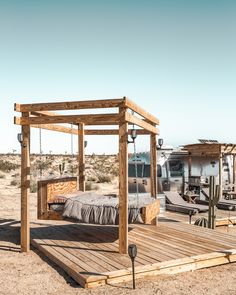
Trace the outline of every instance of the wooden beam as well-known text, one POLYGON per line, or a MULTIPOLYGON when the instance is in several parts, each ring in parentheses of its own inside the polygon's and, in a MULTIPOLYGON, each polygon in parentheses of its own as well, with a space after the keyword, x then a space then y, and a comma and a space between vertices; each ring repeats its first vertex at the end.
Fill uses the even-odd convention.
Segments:
POLYGON ((36 117, 15 117, 14 119, 14 123, 20 125, 50 124, 65 123, 83 123, 87 125, 115 125, 119 123, 119 114, 115 113, 116 114, 98 114, 76 115, 64 115, 58 116, 36 117))
POLYGON ((156 136, 155 134, 151 134, 150 137, 150 159, 151 179, 150 177, 151 185, 151 196, 155 198, 157 197, 157 152, 156 147, 157 145, 156 136))
POLYGON ((125 112, 126 114, 125 108, 120 108, 120 113, 123 118, 120 123, 119 128, 119 252, 122 254, 127 254, 128 248, 128 124, 125 120, 125 112))
POLYGON ((84 144, 84 124, 80 124, 79 127, 79 133, 80 133, 78 138, 79 142, 78 140, 79 149, 78 160, 79 168, 78 166, 79 178, 79 190, 84 192, 85 190, 85 161, 84 144))
POLYGON ((159 130, 155 127, 147 122, 146 122, 143 120, 135 116, 130 114, 127 111, 125 114, 125 118, 126 122, 128 122, 132 124, 134 124, 150 132, 151 133, 157 134, 157 135, 159 134, 159 130))
POLYGON ((137 113, 146 119, 150 121, 156 125, 159 125, 159 120, 154 116, 147 112, 142 108, 132 101, 130 99, 126 98, 125 99, 125 106, 132 110, 136 113, 137 113))
MULTIPOLYGON (((65 133, 71 134, 78 135, 80 134, 80 130, 74 129, 76 128, 67 127, 59 125, 49 124, 35 124, 30 126, 33 128, 39 128, 47 130, 55 131, 65 133)), ((119 129, 86 129, 88 130, 84 130, 85 135, 119 135, 119 129)), ((143 129, 136 129, 137 136, 138 135, 148 135, 151 133, 150 132, 143 129)), ((129 134, 131 134, 131 130, 128 130, 129 134)))
MULTIPOLYGON (((30 249, 30 237, 29 204, 29 200, 30 178, 30 126, 22 126, 22 130, 23 140, 21 147, 21 252, 28 252, 30 249)), ((30 114, 26 113, 21 114, 23 117, 27 117, 30 114)))
POLYGON ((54 112, 48 111, 33 111, 29 113, 34 116, 45 116, 43 117, 48 116, 57 116, 61 114, 59 114, 54 112))
POLYGON ((65 110, 85 109, 106 108, 111 108, 118 107, 124 104, 125 99, 123 98, 119 98, 117 99, 95 100, 76 101, 58 102, 43 103, 21 104, 15 104, 15 111, 22 112, 42 111, 65 110))
POLYGON ((35 124, 30 126, 34 128, 39 128, 47 130, 60 132, 65 133, 71 134, 78 135, 78 130, 74 128, 71 128, 57 125, 49 124, 35 124))

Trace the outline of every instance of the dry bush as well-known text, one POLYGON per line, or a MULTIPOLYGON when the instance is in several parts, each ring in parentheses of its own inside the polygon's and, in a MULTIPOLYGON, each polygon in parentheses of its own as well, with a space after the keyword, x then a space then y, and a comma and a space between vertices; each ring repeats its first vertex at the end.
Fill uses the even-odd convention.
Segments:
POLYGON ((94 176, 88 176, 87 179, 88 182, 96 182, 97 180, 98 179, 94 176))
POLYGON ((101 173, 97 175, 97 182, 100 183, 109 183, 113 180, 112 179, 111 175, 102 173, 101 173))
POLYGON ((11 186, 18 186, 19 188, 20 184, 20 181, 15 179, 13 179, 10 183, 11 186))
POLYGON ((10 172, 12 170, 17 170, 15 169, 19 168, 20 165, 13 163, 12 163, 8 161, 0 160, 0 171, 5 172, 10 172))
POLYGON ((30 183, 30 193, 34 193, 37 192, 37 182, 35 180, 31 180, 30 183))
POLYGON ((86 191, 97 190, 99 189, 99 186, 94 184, 93 182, 87 181, 85 183, 85 189, 86 191))

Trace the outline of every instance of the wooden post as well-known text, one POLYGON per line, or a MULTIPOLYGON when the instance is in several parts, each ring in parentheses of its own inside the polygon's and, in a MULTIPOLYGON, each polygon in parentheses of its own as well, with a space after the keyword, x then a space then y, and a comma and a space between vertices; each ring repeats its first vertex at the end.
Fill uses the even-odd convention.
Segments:
POLYGON ((190 179, 192 175, 192 156, 190 152, 189 151, 188 158, 188 188, 190 191, 190 179))
MULTIPOLYGON (((30 231, 29 208, 29 200, 30 178, 30 126, 28 125, 24 125, 26 126, 22 126, 22 130, 23 140, 21 146, 21 252, 28 252, 30 249, 30 231)), ((29 113, 22 113, 22 116, 25 117, 29 116, 29 113)))
POLYGON ((80 135, 78 136, 79 142, 78 141, 79 149, 78 160, 79 168, 78 166, 79 182, 79 190, 81 191, 85 191, 85 161, 84 144, 84 124, 82 123, 80 124, 79 125, 79 133, 80 135))
POLYGON ((151 174, 150 172, 151 179, 150 177, 151 185, 151 196, 155 198, 157 197, 157 152, 156 147, 157 145, 156 136, 155 134, 151 134, 150 137, 150 164, 151 174))
POLYGON ((126 108, 120 108, 121 120, 119 126, 119 252, 122 254, 127 254, 128 250, 128 123, 124 120, 125 116, 126 108))
POLYGON ((223 190, 223 185, 222 172, 223 162, 222 164, 223 160, 223 155, 221 151, 220 150, 219 161, 219 187, 220 185, 219 189, 220 199, 224 196, 222 194, 223 190))

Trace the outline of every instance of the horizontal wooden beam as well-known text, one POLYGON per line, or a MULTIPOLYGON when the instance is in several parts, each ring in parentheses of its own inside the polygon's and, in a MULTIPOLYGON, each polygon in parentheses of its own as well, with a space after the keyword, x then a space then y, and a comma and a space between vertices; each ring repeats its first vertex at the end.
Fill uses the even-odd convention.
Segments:
POLYGON ((86 125, 115 125, 119 123, 119 118, 120 118, 119 114, 115 113, 116 114, 104 114, 82 115, 68 115, 37 117, 14 117, 14 123, 20 125, 50 124, 67 123, 83 123, 86 125))
POLYGON ((127 111, 125 114, 125 121, 130 122, 128 123, 134 124, 144 129, 149 132, 154 134, 159 135, 159 130, 155 127, 147 122, 146 122, 143 120, 135 116, 130 114, 127 111))
MULTIPOLYGON (((119 135, 119 129, 106 129, 100 130, 92 129, 94 130, 88 129, 86 130, 85 131, 85 135, 119 135)), ((150 134, 150 132, 142 129, 136 129, 137 136, 138 135, 146 135, 150 134)), ((128 134, 131 134, 131 130, 128 130, 128 134)))
POLYGON ((110 108, 117 107, 121 106, 124 102, 125 98, 119 98, 117 99, 95 100, 76 101, 60 102, 41 103, 23 104, 15 104, 15 111, 21 112, 25 112, 30 111, 28 112, 37 111, 66 110, 83 109, 104 108, 110 108))
POLYGON ((132 101, 130 99, 126 98, 125 99, 125 106, 130 109, 132 110, 136 113, 140 115, 146 119, 150 121, 156 125, 159 125, 159 120, 154 116, 147 112, 142 108, 132 101))
POLYGON ((31 125, 30 127, 37 128, 42 128, 40 129, 55 131, 65 133, 71 134, 78 135, 78 130, 74 128, 71 128, 63 126, 56 125, 50 124, 33 124, 35 125, 31 125))
POLYGON ((54 112, 48 111, 33 111, 29 113, 34 116, 57 116, 61 114, 59 114, 54 112))
MULTIPOLYGON (((80 133, 78 130, 78 129, 62 126, 51 124, 34 124, 29 127, 36 128, 40 128, 46 130, 54 131, 64 133, 78 135, 80 135, 80 133)), ((88 129, 86 130, 85 131, 85 135, 117 135, 119 134, 119 130, 117 129, 88 129)), ((136 129, 137 136, 138 135, 146 135, 150 134, 150 132, 143 129, 136 129)), ((129 130, 128 133, 131 134, 131 130, 129 130)))

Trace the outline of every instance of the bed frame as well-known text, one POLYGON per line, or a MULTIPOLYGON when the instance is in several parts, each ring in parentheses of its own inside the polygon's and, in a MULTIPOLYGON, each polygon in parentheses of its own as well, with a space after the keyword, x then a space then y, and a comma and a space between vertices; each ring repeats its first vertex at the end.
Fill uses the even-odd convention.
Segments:
MULTIPOLYGON (((65 177, 61 178, 57 178, 38 181, 38 193, 37 191, 38 197, 38 219, 43 220, 64 220, 60 213, 50 209, 49 205, 53 200, 55 196, 61 195, 74 192, 74 191, 78 190, 78 186, 77 177, 65 177)), ((144 224, 150 224, 157 225, 157 217, 160 211, 160 202, 157 198, 157 200, 151 204, 147 205, 141 209, 141 214, 144 224)))

